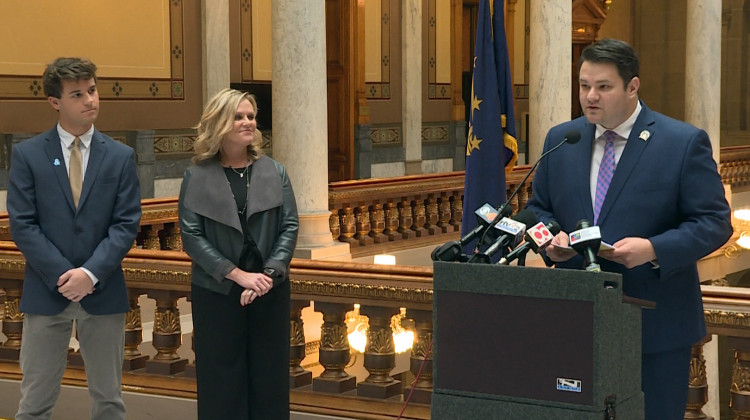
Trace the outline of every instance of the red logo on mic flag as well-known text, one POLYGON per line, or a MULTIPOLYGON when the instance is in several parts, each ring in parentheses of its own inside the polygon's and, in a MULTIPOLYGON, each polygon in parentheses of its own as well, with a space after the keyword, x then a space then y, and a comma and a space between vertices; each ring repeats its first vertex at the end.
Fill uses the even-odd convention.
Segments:
POLYGON ((552 235, 548 228, 544 224, 543 222, 540 222, 531 228, 531 237, 537 245, 541 245, 552 239, 552 235))

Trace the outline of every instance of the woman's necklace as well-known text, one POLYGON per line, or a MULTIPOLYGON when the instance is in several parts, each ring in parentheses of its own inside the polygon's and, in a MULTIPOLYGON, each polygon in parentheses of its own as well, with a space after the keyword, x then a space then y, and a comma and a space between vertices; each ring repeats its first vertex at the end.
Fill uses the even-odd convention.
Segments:
POLYGON ((246 165, 242 171, 238 171, 238 170, 231 166, 228 167, 234 172, 240 176, 242 179, 247 172, 249 167, 249 165, 246 165))
MULTIPOLYGON (((240 214, 244 214, 246 210, 248 201, 246 196, 244 203, 244 205, 240 211, 239 206, 238 208, 238 213, 240 214)), ((249 176, 246 180, 246 192, 249 188, 249 176)), ((241 179, 243 176, 247 171, 248 166, 247 168, 246 166, 245 171, 240 175, 241 179)), ((232 191, 233 198, 236 202, 236 197, 235 199, 234 194, 232 191)), ((230 192, 231 190, 231 185, 230 187, 230 192)))
MULTIPOLYGON (((235 174, 239 175, 241 179, 248 173, 249 169, 249 163, 242 171, 238 171, 234 168, 230 166, 229 169, 231 169, 235 174)), ((244 214, 246 210, 247 206, 247 197, 245 196, 244 205, 240 210, 239 204, 237 204, 238 214, 244 214)), ((232 188, 232 183, 227 175, 227 181, 230 187, 230 191, 236 204, 237 199, 232 188)), ((247 176, 245 184, 245 191, 248 191, 249 187, 249 178, 247 176)))

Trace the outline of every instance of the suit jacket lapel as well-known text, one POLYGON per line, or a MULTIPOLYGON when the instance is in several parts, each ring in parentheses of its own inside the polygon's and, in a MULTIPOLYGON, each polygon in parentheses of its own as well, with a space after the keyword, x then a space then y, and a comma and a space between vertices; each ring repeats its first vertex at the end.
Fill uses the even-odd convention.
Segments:
POLYGON ((68 203, 72 210, 75 211, 75 207, 73 203, 72 192, 70 187, 70 183, 64 158, 62 151, 61 141, 57 132, 57 127, 55 126, 52 130, 48 131, 46 137, 47 143, 45 146, 45 151, 49 160, 49 164, 53 166, 53 171, 60 186, 61 190, 65 196, 68 203))
POLYGON ((86 172, 84 177, 78 209, 83 206, 101 167, 102 162, 106 156, 106 147, 105 140, 101 134, 95 129, 90 145, 89 158, 87 163, 86 172))
POLYGON ((242 228, 235 200, 223 169, 217 158, 205 163, 194 166, 188 187, 185 193, 184 202, 185 207, 196 213, 242 232, 242 228))
POLYGON ((253 214, 280 206, 282 203, 282 192, 281 178, 278 171, 270 158, 263 155, 254 162, 247 195, 248 205, 246 214, 248 218, 253 214))
POLYGON ((654 124, 654 120, 649 109, 642 103, 642 109, 631 131, 624 150, 617 164, 614 174, 603 203, 598 222, 599 225, 603 224, 610 210, 618 198, 634 169, 637 165, 641 155, 650 142, 640 139, 640 133, 654 124))

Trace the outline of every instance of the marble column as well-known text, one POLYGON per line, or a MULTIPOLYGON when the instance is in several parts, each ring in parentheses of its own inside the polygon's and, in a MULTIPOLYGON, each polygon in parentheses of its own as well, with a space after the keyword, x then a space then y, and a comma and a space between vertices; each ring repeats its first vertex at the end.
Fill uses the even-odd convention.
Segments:
POLYGON ((204 105, 212 97, 222 89, 229 87, 230 83, 229 23, 229 3, 225 0, 201 0, 202 33, 202 52, 203 98, 204 105))
POLYGON ((563 122, 570 120, 572 79, 571 69, 572 53, 572 2, 532 1, 530 5, 530 32, 529 83, 529 153, 528 162, 533 162, 541 155, 545 136, 550 128, 563 122))
POLYGON ((721 56, 722 2, 718 1, 687 0, 686 49, 685 108, 685 115, 686 121, 706 131, 710 137, 715 161, 719 163, 720 145, 721 69, 721 56))
POLYGON ((716 419, 720 419, 720 407, 721 409, 720 393, 723 385, 719 380, 719 374, 720 370, 719 359, 718 335, 712 335, 710 340, 704 346, 703 350, 706 363, 706 371, 708 390, 708 401, 703 408, 703 412, 709 417, 716 419))
POLYGON ((405 175, 422 173, 422 76, 422 0, 402 0, 402 19, 401 23, 402 35, 402 101, 403 141, 405 149, 405 175))
POLYGON ((330 212, 328 208, 328 154, 325 7, 324 0, 273 0, 272 5, 272 52, 273 56, 272 75, 273 80, 272 91, 273 157, 286 166, 295 192, 300 220, 299 235, 295 257, 311 259, 326 259, 351 260, 348 244, 334 242, 329 225, 330 212))

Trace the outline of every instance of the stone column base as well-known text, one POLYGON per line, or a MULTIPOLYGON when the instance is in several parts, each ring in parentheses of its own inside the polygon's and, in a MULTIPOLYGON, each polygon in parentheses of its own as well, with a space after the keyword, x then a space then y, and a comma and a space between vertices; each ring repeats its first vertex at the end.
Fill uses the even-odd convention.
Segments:
POLYGON ((415 388, 412 393, 411 387, 404 387, 403 392, 403 397, 405 402, 411 392, 411 397, 410 401, 415 403, 426 404, 430 404, 431 400, 432 393, 432 389, 419 388, 415 388))
POLYGON ((324 378, 318 377, 313 379, 313 383, 312 387, 314 392, 320 392, 336 394, 341 394, 356 388, 356 377, 352 376, 347 376, 342 378, 324 378))
POLYGON ((163 361, 165 360, 150 360, 146 362, 146 372, 164 375, 175 375, 173 374, 184 372, 185 368, 188 363, 188 359, 182 358, 179 359, 163 361))
POLYGON ((20 348, 0 347, 0 359, 17 361, 19 359, 20 355, 20 348))
POLYGON ((290 389, 301 388, 299 387, 310 385, 312 382, 312 372, 308 371, 301 371, 303 372, 291 373, 289 374, 290 384, 290 389))
POLYGON ((405 164, 405 175, 416 175, 421 174, 423 173, 422 166, 422 160, 418 160, 416 161, 406 161, 405 164))
POLYGON ((296 258, 315 260, 351 261, 350 245, 348 243, 336 242, 332 241, 329 246, 317 247, 309 247, 299 246, 296 248, 293 256, 296 258))
POLYGON ((400 381, 395 380, 388 383, 376 383, 360 382, 357 386, 357 395, 363 397, 385 399, 398 394, 402 393, 402 385, 400 381))
POLYGON ((149 359, 149 355, 140 355, 136 356, 125 356, 123 362, 123 371, 131 371, 140 369, 145 368, 147 360, 149 359))

